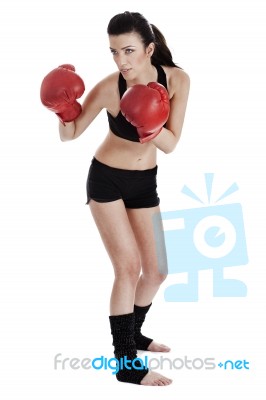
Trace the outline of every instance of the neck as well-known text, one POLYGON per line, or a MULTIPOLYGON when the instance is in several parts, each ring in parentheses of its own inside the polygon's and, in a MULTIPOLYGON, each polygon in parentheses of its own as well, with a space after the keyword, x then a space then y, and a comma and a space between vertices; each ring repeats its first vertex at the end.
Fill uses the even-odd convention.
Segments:
POLYGON ((127 80, 127 87, 130 87, 137 84, 143 84, 147 85, 148 83, 154 81, 152 82, 157 81, 158 74, 157 71, 156 67, 154 66, 150 63, 145 70, 133 79, 131 80, 127 80))

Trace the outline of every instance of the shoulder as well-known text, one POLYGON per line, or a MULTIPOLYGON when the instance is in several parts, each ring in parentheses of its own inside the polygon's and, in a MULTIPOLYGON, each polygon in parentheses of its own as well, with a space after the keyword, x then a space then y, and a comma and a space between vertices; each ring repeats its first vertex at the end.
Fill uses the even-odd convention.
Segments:
POLYGON ((100 81, 99 81, 97 85, 101 88, 107 90, 113 85, 117 85, 119 77, 119 73, 118 71, 111 74, 110 74, 104 78, 100 81))
POLYGON ((182 91, 188 92, 190 87, 190 78, 187 72, 180 68, 163 66, 163 68, 166 74, 167 78, 168 89, 170 98, 171 98, 178 92, 182 91))
POLYGON ((99 94, 101 94, 105 96, 108 95, 112 94, 114 91, 114 90, 118 89, 118 86, 119 72, 115 72, 107 76, 101 80, 94 86, 93 90, 99 94))
POLYGON ((96 84, 89 92, 86 99, 85 104, 92 102, 96 104, 101 108, 111 108, 113 99, 119 96, 118 82, 119 76, 119 72, 115 72, 105 77, 96 84))

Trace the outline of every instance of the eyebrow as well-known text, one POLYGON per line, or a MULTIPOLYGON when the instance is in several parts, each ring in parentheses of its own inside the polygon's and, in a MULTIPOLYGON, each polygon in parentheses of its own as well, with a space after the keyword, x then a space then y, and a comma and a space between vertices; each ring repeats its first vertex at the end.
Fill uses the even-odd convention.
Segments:
MULTIPOLYGON (((129 47, 137 47, 132 45, 128 45, 120 49, 123 50, 129 47)), ((117 50, 115 49, 111 47, 110 46, 110 50, 117 50)))

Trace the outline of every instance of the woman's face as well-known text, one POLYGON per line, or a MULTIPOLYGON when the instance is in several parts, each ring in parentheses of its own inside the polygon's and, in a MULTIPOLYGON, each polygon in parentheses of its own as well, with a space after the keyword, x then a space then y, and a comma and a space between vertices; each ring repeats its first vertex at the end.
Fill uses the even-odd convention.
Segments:
POLYGON ((110 49, 112 54, 115 62, 119 70, 122 74, 124 78, 129 80, 134 79, 140 75, 147 67, 151 65, 151 56, 153 52, 154 46, 152 42, 146 49, 143 44, 143 43, 139 34, 135 32, 128 33, 119 35, 109 35, 110 49))

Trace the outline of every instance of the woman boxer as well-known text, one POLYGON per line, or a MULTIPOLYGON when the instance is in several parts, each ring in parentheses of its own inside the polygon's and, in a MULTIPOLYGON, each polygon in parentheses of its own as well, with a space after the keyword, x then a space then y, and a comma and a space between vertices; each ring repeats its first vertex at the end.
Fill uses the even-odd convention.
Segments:
MULTIPOLYGON (((181 135, 189 91, 189 76, 173 62, 171 53, 161 32, 138 13, 125 12, 114 16, 109 22, 107 31, 109 36, 110 49, 118 70, 101 81, 88 93, 82 106, 76 101, 84 92, 84 84, 72 66, 67 65, 59 67, 46 76, 41 87, 41 97, 43 104, 56 113, 60 119, 59 132, 62 141, 75 139, 82 134, 102 109, 106 109, 109 125, 109 132, 97 150, 90 166, 87 183, 87 202, 113 266, 115 275, 110 302, 110 323, 115 355, 117 359, 125 357, 132 362, 137 356, 137 350, 165 352, 171 350, 166 346, 158 343, 142 334, 141 328, 152 301, 167 273, 164 238, 162 229, 155 233, 152 218, 160 212, 156 181, 157 168, 156 159, 157 148, 167 154, 173 151, 181 135)), ((153 371, 141 368, 137 361, 131 369, 121 369, 116 376, 119 381, 145 385, 162 386, 170 384, 171 380, 153 371)))

